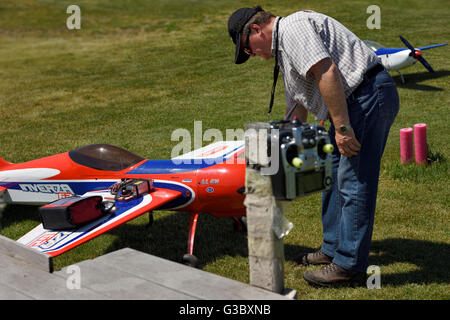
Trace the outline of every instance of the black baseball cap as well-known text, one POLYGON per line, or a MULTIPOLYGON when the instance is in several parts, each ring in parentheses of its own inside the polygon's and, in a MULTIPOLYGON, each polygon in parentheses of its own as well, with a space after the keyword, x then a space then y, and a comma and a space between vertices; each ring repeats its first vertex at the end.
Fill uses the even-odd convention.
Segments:
POLYGON ((230 36, 232 40, 236 46, 235 55, 235 64, 241 64, 248 60, 250 56, 243 51, 240 47, 241 39, 241 35, 244 27, 251 18, 258 12, 263 11, 260 7, 256 8, 241 8, 235 11, 230 17, 228 21, 228 31, 230 36))

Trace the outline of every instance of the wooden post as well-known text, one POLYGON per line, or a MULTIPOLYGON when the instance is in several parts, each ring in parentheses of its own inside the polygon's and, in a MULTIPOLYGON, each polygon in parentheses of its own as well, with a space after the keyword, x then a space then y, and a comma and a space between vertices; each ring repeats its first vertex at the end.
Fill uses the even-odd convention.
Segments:
POLYGON ((259 287, 278 293, 296 297, 296 291, 284 288, 284 247, 282 237, 293 227, 283 215, 282 203, 276 201, 272 189, 271 176, 263 174, 265 169, 271 165, 270 160, 267 156, 267 144, 270 127, 268 123, 253 122, 246 125, 245 137, 246 175, 245 179, 246 191, 246 198, 244 202, 246 207, 250 272, 250 284, 259 287))

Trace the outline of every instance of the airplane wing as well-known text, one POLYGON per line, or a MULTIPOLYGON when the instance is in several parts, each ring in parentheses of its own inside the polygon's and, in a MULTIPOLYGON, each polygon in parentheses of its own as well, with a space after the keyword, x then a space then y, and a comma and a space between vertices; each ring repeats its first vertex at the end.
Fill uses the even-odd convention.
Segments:
MULTIPOLYGON (((73 230, 61 231, 44 229, 42 223, 36 227, 17 241, 27 246, 47 254, 53 257, 59 255, 100 235, 149 211, 156 209, 166 203, 180 196, 181 192, 173 190, 160 188, 155 188, 155 190, 148 194, 128 201, 116 201, 115 205, 117 209, 112 213, 105 215, 78 228, 73 230)), ((88 192, 86 195, 91 196, 95 194, 88 192)), ((101 192, 96 192, 96 194, 101 194, 101 192)), ((104 199, 107 198, 103 193, 104 199)), ((105 191, 107 195, 111 194, 105 191)))

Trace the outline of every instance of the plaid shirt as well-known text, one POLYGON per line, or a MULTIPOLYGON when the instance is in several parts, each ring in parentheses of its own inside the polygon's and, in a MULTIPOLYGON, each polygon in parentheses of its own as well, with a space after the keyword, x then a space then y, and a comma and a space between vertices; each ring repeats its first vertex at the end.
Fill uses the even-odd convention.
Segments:
MULTIPOLYGON (((316 115, 318 120, 325 120, 328 116, 328 109, 312 74, 308 72, 310 68, 322 59, 329 57, 339 69, 346 97, 350 95, 362 81, 364 73, 377 63, 378 59, 374 52, 370 49, 355 35, 336 20, 323 14, 305 10, 294 13, 280 20, 278 34, 279 38, 278 51, 278 58, 284 81, 287 104, 287 111, 299 104, 303 105, 307 110, 316 115)), ((275 41, 277 34, 277 29, 273 28, 272 54, 276 54, 275 41)))

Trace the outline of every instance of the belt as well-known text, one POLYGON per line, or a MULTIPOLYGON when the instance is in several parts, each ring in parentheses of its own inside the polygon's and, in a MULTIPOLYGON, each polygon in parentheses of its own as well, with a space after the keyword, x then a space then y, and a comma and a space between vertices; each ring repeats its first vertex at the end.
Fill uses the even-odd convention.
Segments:
POLYGON ((366 72, 363 76, 363 80, 358 86, 347 98, 348 99, 355 99, 356 95, 355 95, 358 90, 359 89, 364 86, 366 82, 370 80, 371 78, 375 76, 380 72, 385 70, 384 66, 382 64, 378 63, 377 63, 367 71, 366 72))
POLYGON ((378 74, 380 72, 385 70, 384 66, 382 64, 378 63, 377 64, 369 69, 363 76, 364 80, 367 80, 378 74))

